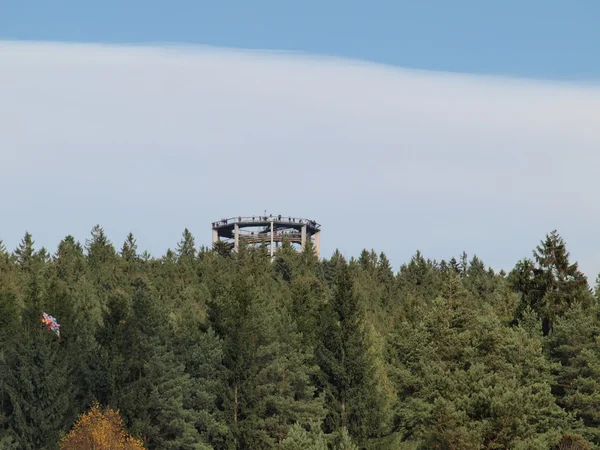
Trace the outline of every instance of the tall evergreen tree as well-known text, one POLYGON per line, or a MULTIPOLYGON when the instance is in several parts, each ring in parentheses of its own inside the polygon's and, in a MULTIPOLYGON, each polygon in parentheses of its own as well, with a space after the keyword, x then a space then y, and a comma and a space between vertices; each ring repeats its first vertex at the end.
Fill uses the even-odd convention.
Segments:
POLYGON ((226 387, 226 369, 223 363, 223 342, 207 324, 204 311, 192 300, 183 305, 175 320, 175 337, 173 344, 177 357, 185 365, 185 372, 190 378, 190 388, 184 397, 183 407, 198 412, 195 425, 202 438, 216 449, 233 449, 233 437, 225 419, 225 414, 220 407, 220 399, 226 387))
POLYGON ((600 352, 600 312, 584 276, 570 260, 563 239, 554 231, 536 248, 533 259, 519 261, 509 276, 486 267, 476 255, 469 261, 465 252, 449 262, 428 260, 419 252, 395 275, 385 254, 366 250, 348 263, 339 250, 320 262, 310 241, 300 254, 285 242, 272 262, 266 247, 256 248, 242 244, 236 253, 227 248, 196 250, 193 236, 186 228, 176 250, 159 257, 139 253, 131 232, 118 253, 98 225, 84 248, 70 235, 61 241, 52 259, 44 248, 37 251, 29 232, 10 255, 0 242, 0 449, 56 448, 58 437, 95 400, 120 409, 129 429, 152 449, 330 448, 334 450, 357 448, 397 449, 544 449, 600 447, 600 352), (52 313, 62 325, 60 339, 40 328, 40 312, 52 313))
POLYGON ((26 232, 15 252, 17 258, 17 262, 22 268, 26 270, 30 269, 33 263, 34 255, 35 252, 34 247, 34 241, 31 234, 28 232, 26 232))
POLYGON ((185 374, 183 365, 168 347, 170 339, 170 327, 151 287, 145 279, 139 278, 135 280, 131 314, 122 325, 123 329, 121 335, 123 341, 119 343, 120 355, 116 368, 122 368, 122 373, 115 374, 112 378, 116 381, 112 386, 111 404, 118 406, 129 424, 129 429, 135 434, 141 437, 150 448, 171 449, 190 449, 207 448, 195 427, 197 413, 184 407, 184 399, 188 396, 191 386, 189 375, 185 374))
POLYGON ((87 260, 90 276, 97 288, 102 302, 104 304, 109 294, 118 284, 117 276, 118 264, 117 254, 113 245, 106 235, 103 229, 99 225, 95 225, 91 232, 91 238, 86 241, 87 260))
POLYGON ((379 436, 384 431, 385 423, 382 405, 385 402, 375 384, 375 366, 370 356, 366 333, 362 325, 363 315, 357 297, 354 293, 351 276, 348 265, 340 261, 338 265, 335 293, 331 302, 324 306, 321 318, 321 341, 317 349, 317 360, 321 369, 320 384, 325 396, 327 411, 325 429, 329 432, 338 432, 345 427, 360 443, 365 443, 368 438, 379 436))
POLYGON ((100 268, 103 264, 114 262, 116 254, 115 250, 111 242, 106 235, 103 229, 99 224, 93 227, 91 234, 91 239, 86 240, 86 245, 89 263, 92 270, 100 268))
POLYGON ((552 231, 534 250, 535 265, 529 260, 524 260, 518 264, 509 276, 509 281, 514 288, 523 294, 523 305, 528 305, 532 308, 542 317, 544 334, 548 334, 554 320, 564 314, 572 304, 577 303, 587 306, 593 304, 593 298, 587 282, 587 278, 578 268, 578 263, 569 263, 569 254, 566 249, 566 244, 556 231, 552 231))
POLYGON ((279 305, 269 305, 265 302, 259 301, 252 304, 252 327, 255 333, 265 333, 255 353, 254 363, 250 369, 251 376, 247 388, 254 387, 254 394, 249 402, 248 417, 243 428, 251 448, 270 448, 274 443, 281 445, 287 434, 290 427, 296 422, 306 426, 312 420, 322 420, 324 413, 321 399, 315 397, 316 389, 311 379, 317 372, 318 368, 312 364, 312 354, 302 345, 301 336, 295 331, 296 326, 290 314, 279 305))
MULTIPOLYGON (((418 448, 452 448, 459 449, 488 448, 549 448, 558 442, 563 432, 570 430, 573 425, 557 405, 551 393, 553 367, 544 357, 539 336, 530 336, 524 329, 504 327, 491 311, 490 307, 467 294, 454 297, 452 303, 442 296, 435 300, 434 308, 421 311, 418 317, 400 324, 390 336, 390 362, 394 379, 400 396, 397 409, 397 430, 405 440, 418 444, 418 448)), ((453 292, 456 288, 447 288, 446 292, 453 292)))
POLYGON ((299 424, 294 424, 290 429, 287 436, 280 446, 281 450, 329 450, 327 443, 328 441, 318 422, 311 422, 309 431, 299 424))
POLYGON ((72 236, 68 236, 60 242, 54 259, 58 277, 70 286, 74 285, 85 272, 86 271, 85 258, 82 247, 72 236))
POLYGON ((8 423, 12 437, 21 450, 54 449, 61 430, 66 424, 68 411, 72 400, 71 391, 68 381, 68 362, 60 346, 60 341, 53 335, 38 328, 29 335, 21 333, 13 348, 8 352, 3 380, 10 404, 9 408, 8 423))
POLYGON ((600 350, 598 346, 600 339, 600 325, 596 307, 592 311, 583 308, 579 305, 574 305, 565 315, 557 320, 545 343, 546 349, 551 359, 559 365, 557 380, 553 387, 557 402, 566 410, 582 421, 582 428, 578 431, 596 445, 600 447, 600 350))
POLYGON ((195 240, 193 236, 189 230, 185 227, 182 238, 177 247, 177 252, 179 259, 193 260, 196 256, 195 240))
POLYGON ((138 247, 135 239, 131 231, 127 236, 125 241, 122 246, 120 254, 123 259, 128 262, 131 262, 138 258, 137 251, 138 247))

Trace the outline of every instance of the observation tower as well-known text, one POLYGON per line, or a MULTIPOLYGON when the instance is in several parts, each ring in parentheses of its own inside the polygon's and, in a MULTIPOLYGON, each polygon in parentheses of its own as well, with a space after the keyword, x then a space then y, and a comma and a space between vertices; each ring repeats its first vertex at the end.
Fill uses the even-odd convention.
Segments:
POLYGON ((266 245, 272 257, 277 249, 285 241, 300 247, 303 251, 307 242, 311 241, 318 257, 320 257, 320 224, 313 220, 280 215, 264 215, 258 216, 236 217, 224 219, 212 223, 213 236, 212 240, 213 244, 220 241, 228 242, 233 244, 234 251, 237 251, 241 242, 251 245, 266 245))

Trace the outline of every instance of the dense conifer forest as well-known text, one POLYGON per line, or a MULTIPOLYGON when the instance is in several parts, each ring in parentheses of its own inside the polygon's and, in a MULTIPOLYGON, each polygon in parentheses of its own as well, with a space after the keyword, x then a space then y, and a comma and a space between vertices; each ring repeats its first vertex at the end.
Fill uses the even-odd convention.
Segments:
POLYGON ((163 449, 416 449, 600 449, 600 329, 598 295, 570 257, 565 242, 556 231, 540 238, 509 273, 495 271, 478 258, 466 254, 440 261, 430 260, 418 252, 395 273, 385 254, 366 250, 348 261, 338 252, 320 262, 310 248, 301 254, 285 244, 272 263, 266 249, 242 247, 238 253, 223 245, 200 249, 187 229, 176 247, 158 258, 139 251, 131 234, 120 247, 111 243, 99 225, 83 245, 66 236, 54 255, 36 245, 28 232, 13 252, 0 245, 0 449, 56 449, 84 413, 97 414, 99 406, 118 409, 126 431, 137 440, 132 448, 163 449), (60 322, 60 337, 45 330, 39 320, 44 311, 60 322))

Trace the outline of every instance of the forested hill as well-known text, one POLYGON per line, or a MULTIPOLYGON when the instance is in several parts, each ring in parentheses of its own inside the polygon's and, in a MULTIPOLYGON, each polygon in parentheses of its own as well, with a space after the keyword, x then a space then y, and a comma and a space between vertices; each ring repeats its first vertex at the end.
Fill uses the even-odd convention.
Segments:
POLYGON ((116 249, 98 226, 83 245, 68 237, 61 241, 55 256, 35 247, 32 236, 27 233, 14 253, 0 245, 0 449, 55 449, 77 419, 96 402, 119 409, 126 429, 149 449, 524 449, 600 449, 600 329, 598 301, 586 278, 570 259, 564 241, 554 231, 532 245, 510 273, 495 272, 475 256, 432 262, 418 252, 394 274, 385 255, 367 251, 348 261, 337 252, 320 262, 311 250, 300 254, 285 245, 272 264, 264 249, 243 248, 236 254, 223 247, 199 249, 187 229, 175 249, 158 258, 139 253, 133 235, 116 249), (60 338, 41 327, 40 316, 45 311, 60 322, 60 338))

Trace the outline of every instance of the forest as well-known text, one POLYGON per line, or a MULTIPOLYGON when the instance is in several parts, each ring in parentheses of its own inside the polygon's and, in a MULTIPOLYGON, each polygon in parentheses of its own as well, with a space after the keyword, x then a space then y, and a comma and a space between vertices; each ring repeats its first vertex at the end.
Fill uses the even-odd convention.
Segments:
POLYGON ((598 291, 570 258, 565 241, 556 230, 540 237, 508 273, 492 269, 476 256, 460 255, 436 262, 417 252, 395 272, 385 254, 367 250, 347 260, 339 251, 319 261, 309 244, 302 254, 284 243, 272 262, 265 248, 241 247, 236 253, 222 243, 211 248, 198 246, 187 228, 174 248, 157 257, 140 251, 131 233, 120 246, 111 242, 101 227, 96 225, 82 245, 69 235, 60 242, 54 255, 36 246, 32 235, 26 232, 17 248, 9 251, 0 241, 0 449, 92 449, 67 438, 77 422, 82 428, 94 422, 101 408, 113 408, 135 444, 94 448, 343 450, 360 449, 440 450, 507 449, 600 449, 600 331, 598 291), (39 318, 46 312, 60 323, 60 335, 47 331, 39 318))

